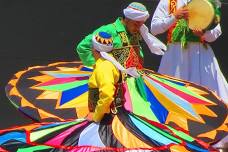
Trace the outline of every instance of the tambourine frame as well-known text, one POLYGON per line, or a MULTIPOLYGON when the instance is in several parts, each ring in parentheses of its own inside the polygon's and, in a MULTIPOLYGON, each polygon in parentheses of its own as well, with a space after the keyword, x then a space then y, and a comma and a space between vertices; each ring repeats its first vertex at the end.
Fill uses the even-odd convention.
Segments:
POLYGON ((195 30, 204 30, 208 28, 213 22, 215 17, 215 11, 213 5, 207 0, 193 0, 189 2, 185 7, 186 8, 189 10, 189 14, 188 23, 190 29, 195 30))

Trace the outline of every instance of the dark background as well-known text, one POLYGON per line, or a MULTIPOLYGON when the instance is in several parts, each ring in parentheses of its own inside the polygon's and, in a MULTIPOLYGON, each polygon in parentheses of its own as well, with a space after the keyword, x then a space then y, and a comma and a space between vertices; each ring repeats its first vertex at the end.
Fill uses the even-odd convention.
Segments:
MULTIPOLYGON (((43 65, 60 61, 71 61, 78 60, 77 55, 73 52, 74 45, 78 43, 82 38, 103 24, 114 22, 117 17, 122 15, 122 10, 133 0, 0 0, 0 129, 16 125, 20 125, 32 122, 16 110, 6 97, 5 94, 4 87, 11 78, 13 74, 30 66, 43 65)), ((226 67, 228 64, 228 60, 226 56, 226 45, 228 38, 228 5, 224 3, 222 7, 222 25, 223 35, 215 42, 211 44, 222 71, 227 79, 228 77, 228 70, 226 67)), ((148 67, 154 70, 157 70, 161 58, 160 56, 152 55, 145 46, 145 67, 148 67)), ((139 2, 145 4, 152 15, 158 3, 158 0, 140 0, 139 2)), ((158 37, 165 42, 165 36, 162 35, 158 37)), ((151 17, 146 24, 150 26, 151 17)))

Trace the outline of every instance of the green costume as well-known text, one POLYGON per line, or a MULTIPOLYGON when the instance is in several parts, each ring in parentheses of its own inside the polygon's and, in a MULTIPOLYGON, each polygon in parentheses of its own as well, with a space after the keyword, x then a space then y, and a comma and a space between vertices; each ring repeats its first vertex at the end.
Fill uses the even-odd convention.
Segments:
MULTIPOLYGON (((76 53, 78 53, 79 56, 84 65, 89 66, 91 66, 95 64, 95 57, 94 59, 91 49, 92 51, 92 36, 101 31, 106 32, 112 35, 113 39, 113 43, 114 49, 122 48, 123 46, 127 46, 135 44, 139 45, 139 42, 139 41, 141 38, 139 34, 135 36, 132 35, 127 32, 126 29, 125 25, 122 23, 121 18, 118 18, 115 22, 107 25, 102 26, 96 30, 91 34, 90 34, 83 39, 77 46, 75 49, 76 53)), ((142 48, 139 46, 140 50, 140 57, 144 58, 143 57, 142 48)))

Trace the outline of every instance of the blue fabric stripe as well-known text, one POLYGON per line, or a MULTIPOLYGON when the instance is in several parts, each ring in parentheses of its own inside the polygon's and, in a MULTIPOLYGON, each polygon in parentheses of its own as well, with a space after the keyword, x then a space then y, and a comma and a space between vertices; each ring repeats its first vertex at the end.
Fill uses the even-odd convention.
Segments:
POLYGON ((40 127, 35 129, 36 130, 47 129, 52 127, 56 127, 62 125, 66 125, 64 124, 75 122, 76 123, 80 123, 84 121, 85 119, 84 118, 78 119, 80 118, 76 119, 73 121, 61 122, 57 122, 45 125, 41 126, 40 127))
POLYGON ((1 136, 0 137, 0 145, 10 140, 15 140, 20 141, 26 143, 26 134, 25 133, 17 132, 12 132, 5 134, 1 136))
POLYGON ((56 123, 45 125, 35 129, 35 130, 46 129, 57 126, 62 125, 70 122, 58 122, 56 123))
POLYGON ((172 144, 172 143, 176 144, 177 143, 173 141, 161 134, 154 130, 148 126, 144 124, 135 118, 130 115, 129 114, 130 118, 137 128, 143 133, 151 139, 156 141, 164 145, 172 144))
POLYGON ((60 105, 62 105, 75 98, 79 96, 88 91, 88 82, 87 84, 74 88, 73 88, 69 90, 63 91, 62 93, 62 97, 60 103, 60 105))
POLYGON ((77 73, 79 74, 74 74, 60 73, 46 72, 48 76, 49 75, 52 76, 56 78, 61 78, 74 77, 81 77, 90 76, 90 74, 81 74, 77 73))
POLYGON ((173 81, 169 79, 162 78, 158 76, 154 75, 156 77, 162 80, 169 81, 169 82, 174 83, 181 86, 185 86, 185 83, 183 82, 179 82, 173 81))
POLYGON ((160 122, 164 124, 168 115, 168 110, 165 110, 167 109, 163 106, 161 104, 156 98, 149 88, 145 85, 145 89, 147 94, 147 101, 149 101, 151 103, 150 106, 153 112, 156 116, 159 121, 160 122))
POLYGON ((171 82, 172 83, 174 83, 180 86, 185 86, 185 83, 178 82, 167 79, 164 80, 171 82))
POLYGON ((198 152, 210 152, 208 150, 204 149, 201 148, 191 144, 187 143, 186 145, 188 145, 186 146, 192 149, 194 149, 194 152, 196 150, 198 152))
POLYGON ((94 70, 92 68, 84 67, 83 67, 79 70, 82 71, 88 71, 92 72, 94 70))

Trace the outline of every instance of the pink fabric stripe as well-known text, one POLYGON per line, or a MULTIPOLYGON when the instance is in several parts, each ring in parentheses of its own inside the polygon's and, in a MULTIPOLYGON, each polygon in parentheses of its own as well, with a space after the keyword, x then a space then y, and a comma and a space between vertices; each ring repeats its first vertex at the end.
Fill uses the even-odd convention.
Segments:
POLYGON ((0 151, 3 152, 9 152, 5 150, 0 147, 0 151))
POLYGON ((56 78, 47 82, 43 83, 42 82, 39 86, 38 84, 39 87, 53 85, 62 84, 72 82, 78 80, 84 80, 88 79, 88 76, 84 76, 86 77, 77 77, 63 78, 56 78))
POLYGON ((127 84, 126 85, 126 81, 123 85, 124 89, 124 96, 126 101, 125 101, 124 105, 125 109, 131 112, 133 112, 132 105, 132 103, 130 95, 127 84))
POLYGON ((51 145, 56 145, 60 146, 62 142, 65 138, 67 136, 70 134, 76 129, 82 126, 87 124, 89 122, 87 121, 84 122, 80 124, 77 124, 74 126, 63 132, 57 136, 51 139, 44 144, 51 145))
POLYGON ((89 147, 82 147, 70 150, 69 152, 93 152, 98 151, 103 149, 101 148, 95 147, 91 147, 87 146, 89 147))
POLYGON ((207 102, 203 100, 190 95, 176 89, 172 87, 158 81, 157 80, 150 77, 149 78, 158 83, 175 94, 178 96, 179 96, 184 99, 190 103, 197 104, 206 104, 204 105, 208 104, 207 102))

